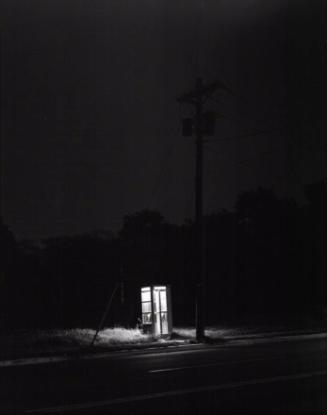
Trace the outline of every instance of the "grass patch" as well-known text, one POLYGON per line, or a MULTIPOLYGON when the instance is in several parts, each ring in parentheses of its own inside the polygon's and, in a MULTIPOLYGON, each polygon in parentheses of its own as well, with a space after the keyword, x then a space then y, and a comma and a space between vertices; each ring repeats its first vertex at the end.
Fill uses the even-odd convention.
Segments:
MULTIPOLYGON (((44 353, 53 353, 84 349, 91 345, 95 333, 95 329, 85 328, 75 328, 73 329, 39 330, 18 330, 2 334, 0 345, 0 358, 5 358, 9 356, 21 356, 36 355, 44 353)), ((112 349, 131 345, 140 346, 153 343, 168 344, 183 344, 195 341, 195 329, 192 327, 175 327, 172 334, 171 339, 164 339, 143 333, 140 329, 136 328, 112 327, 100 331, 94 345, 95 348, 112 349)), ((208 327, 205 332, 209 341, 218 342, 225 339, 251 334, 264 333, 271 331, 266 327, 208 327)))
MULTIPOLYGON (((95 330, 86 328, 75 328, 77 329, 61 330, 49 330, 38 333, 38 343, 46 345, 47 344, 57 345, 76 346, 84 347, 90 345, 95 335, 95 330)), ((104 346, 145 343, 157 340, 154 336, 146 335, 142 333, 139 329, 128 329, 121 327, 116 327, 112 328, 106 328, 98 333, 95 343, 96 346, 104 346)))
POLYGON ((97 340, 98 344, 108 345, 129 344, 134 344, 147 343, 158 340, 155 336, 150 335, 146 334, 143 334, 141 330, 136 328, 134 329, 128 329, 121 327, 115 327, 113 328, 107 328, 100 332, 97 340))

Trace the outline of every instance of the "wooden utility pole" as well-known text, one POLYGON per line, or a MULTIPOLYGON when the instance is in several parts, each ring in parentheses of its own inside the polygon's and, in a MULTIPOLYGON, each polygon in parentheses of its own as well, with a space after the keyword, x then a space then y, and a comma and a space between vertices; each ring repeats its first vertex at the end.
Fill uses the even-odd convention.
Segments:
POLYGON ((196 111, 195 116, 196 153, 195 180, 195 215, 196 237, 196 319, 196 337, 197 341, 202 341, 205 335, 204 330, 205 287, 204 258, 203 217, 203 144, 203 114, 202 79, 198 78, 196 81, 196 86, 195 107, 196 111))
POLYGON ((196 154, 195 175, 195 211, 196 245, 196 317, 196 337, 197 341, 203 341, 205 337, 205 299, 206 281, 204 269, 205 262, 204 247, 203 205, 203 139, 204 135, 214 135, 214 124, 215 114, 212 112, 204 112, 204 107, 205 99, 209 97, 217 88, 228 90, 222 83, 217 82, 203 86, 202 78, 197 78, 195 88, 193 91, 184 94, 177 98, 177 102, 194 105, 195 110, 195 114, 193 118, 189 118, 183 119, 183 136, 191 136, 195 133, 196 154))

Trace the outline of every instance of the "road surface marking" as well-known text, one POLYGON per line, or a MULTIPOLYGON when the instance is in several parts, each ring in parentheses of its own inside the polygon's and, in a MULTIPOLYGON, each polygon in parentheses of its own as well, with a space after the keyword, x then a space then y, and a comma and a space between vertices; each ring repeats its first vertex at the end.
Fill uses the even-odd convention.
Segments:
MULTIPOLYGON (((248 363, 263 361, 267 361, 267 357, 261 357, 263 358, 244 359, 240 360, 228 361, 224 361, 217 363, 194 365, 175 367, 161 369, 149 370, 148 373, 161 373, 168 372, 181 371, 191 369, 204 368, 221 366, 248 363)), ((285 358, 282 356, 276 356, 274 357, 269 357, 269 361, 274 360, 282 360, 285 358)))
POLYGON ((14 359, 10 360, 0 361, 0 367, 5 367, 22 366, 33 365, 37 364, 52 363, 59 362, 69 359, 59 356, 54 356, 52 357, 44 357, 30 358, 14 359))
MULTIPOLYGON (((98 353, 84 354, 72 356, 67 355, 61 356, 33 357, 29 358, 9 359, 0 361, 0 367, 5 367, 24 366, 45 364, 69 361, 78 360, 93 360, 114 357, 117 359, 121 359, 125 360, 129 359, 133 360, 137 358, 150 358, 164 353, 168 354, 181 354, 199 352, 213 352, 216 350, 211 350, 202 345, 202 349, 181 350, 161 350, 162 348, 157 348, 155 353, 152 348, 141 350, 136 349, 125 351, 111 351, 98 353), (138 354, 131 354, 136 352, 138 354), (128 351, 129 355, 126 354, 128 351)), ((193 345, 184 345, 187 347, 193 347, 193 345)), ((177 348, 184 347, 184 346, 173 346, 177 348)))
POLYGON ((170 391, 153 393, 120 398, 116 398, 109 400, 72 404, 27 410, 25 413, 56 413, 64 411, 66 412, 107 406, 121 404, 144 401, 169 397, 179 396, 184 395, 203 392, 225 390, 249 386, 260 385, 296 380, 313 378, 314 377, 327 375, 327 370, 319 371, 287 375, 283 375, 266 378, 248 380, 244 381, 233 382, 217 385, 213 385, 170 391))
POLYGON ((95 355, 85 355, 76 357, 68 356, 62 356, 42 357, 30 358, 14 359, 10 360, 0 361, 0 367, 26 366, 31 365, 35 365, 53 363, 82 359, 86 360, 89 359, 98 359, 103 358, 108 356, 104 353, 99 354, 95 355))
POLYGON ((110 351, 86 354, 55 356, 37 357, 0 360, 0 367, 6 367, 23 366, 45 364, 69 361, 78 360, 93 360, 113 357, 124 360, 128 359, 132 359, 157 356, 160 354, 181 354, 197 352, 210 352, 216 350, 211 350, 201 344, 201 350, 198 345, 179 345, 177 346, 171 346, 171 348, 183 348, 183 350, 167 350, 168 347, 148 348, 142 350, 140 349, 136 349, 117 351, 110 351), (154 353, 153 350, 157 350, 154 353))

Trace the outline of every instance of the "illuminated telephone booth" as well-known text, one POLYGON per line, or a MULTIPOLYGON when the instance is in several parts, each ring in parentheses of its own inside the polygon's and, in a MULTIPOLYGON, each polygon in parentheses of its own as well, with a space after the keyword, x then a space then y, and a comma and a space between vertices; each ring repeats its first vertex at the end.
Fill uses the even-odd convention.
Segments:
POLYGON ((170 286, 150 286, 146 287, 141 287, 142 324, 144 333, 148 333, 161 336, 170 335, 172 332, 172 316, 171 297, 170 286))

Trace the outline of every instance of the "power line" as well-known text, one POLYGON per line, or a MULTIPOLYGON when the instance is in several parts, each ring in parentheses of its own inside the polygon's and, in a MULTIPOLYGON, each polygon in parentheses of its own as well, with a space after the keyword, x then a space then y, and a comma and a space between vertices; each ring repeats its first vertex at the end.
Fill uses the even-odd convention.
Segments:
MULTIPOLYGON (((256 155, 254 155, 251 157, 234 162, 228 164, 240 165, 241 164, 245 164, 254 160, 257 158, 267 155, 271 155, 277 152, 276 151, 276 150, 279 151, 279 149, 273 149, 275 150, 270 150, 262 152, 256 155)), ((214 150, 209 147, 204 147, 212 153, 222 156, 226 153, 224 152, 219 152, 214 150)))
POLYGON ((242 139, 254 137, 256 136, 274 132, 280 132, 285 130, 282 127, 278 128, 269 129, 254 131, 234 136, 220 138, 218 139, 214 139, 206 140, 206 143, 222 142, 226 142, 231 141, 242 139))
MULTIPOLYGON (((273 149, 275 150, 270 150, 258 153, 257 155, 250 157, 237 161, 235 161, 231 163, 229 161, 229 165, 235 165, 233 166, 243 165, 249 163, 258 158, 271 155, 275 153, 280 150, 277 148, 273 149)), ((286 180, 287 180, 288 176, 284 173, 285 174, 280 174, 275 176, 271 179, 275 182, 274 183, 278 185, 279 184, 286 180)), ((222 156, 227 152, 219 152, 207 146, 206 145, 206 150, 208 150, 212 153, 222 156)))
MULTIPOLYGON (((176 147, 176 145, 177 141, 174 139, 171 144, 162 162, 152 190, 149 202, 146 209, 150 210, 153 205, 156 196, 161 184, 165 172, 168 165, 168 163, 176 147)), ((181 128, 181 124, 179 122, 176 134, 173 134, 175 139, 175 137, 179 134, 181 128)))

